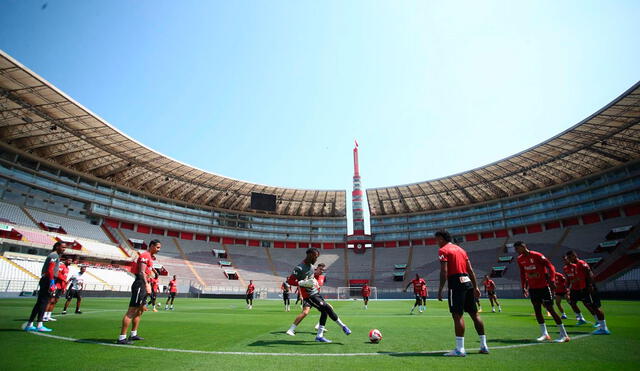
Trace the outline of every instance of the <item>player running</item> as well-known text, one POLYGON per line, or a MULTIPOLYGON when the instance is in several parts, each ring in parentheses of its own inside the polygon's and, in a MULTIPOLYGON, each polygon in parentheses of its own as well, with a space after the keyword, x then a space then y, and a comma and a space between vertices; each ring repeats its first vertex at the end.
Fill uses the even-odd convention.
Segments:
POLYGON ((480 291, 477 285, 476 277, 466 252, 460 247, 451 243, 452 239, 448 231, 442 230, 435 233, 435 239, 440 248, 438 252, 440 262, 440 282, 437 300, 442 301, 442 291, 446 282, 448 281, 449 295, 448 294, 449 308, 454 322, 456 341, 456 348, 443 356, 452 356, 463 357, 467 355, 464 346, 465 323, 462 315, 466 311, 472 319, 476 330, 480 338, 480 354, 489 354, 483 322, 478 314, 474 299, 480 296, 480 291))
POLYGON ((155 255, 161 248, 161 244, 159 240, 153 240, 149 244, 148 251, 139 251, 139 256, 131 271, 136 277, 131 287, 132 293, 128 309, 122 320, 121 332, 116 344, 124 344, 128 345, 133 344, 133 341, 145 339, 137 335, 137 333, 141 317, 145 310, 145 303, 147 295, 151 294, 151 288, 149 280, 153 271, 152 265, 155 255), (131 334, 127 340, 127 331, 130 324, 132 323, 131 334))
POLYGON ((365 283, 363 287, 361 289, 361 295, 363 299, 364 303, 364 308, 365 310, 368 309, 368 305, 369 299, 371 293, 371 289, 368 284, 369 283, 365 283))
POLYGON ((291 285, 299 286, 302 297, 312 306, 321 312, 320 321, 317 334, 315 341, 328 343, 332 342, 324 337, 324 328, 328 317, 337 323, 342 328, 343 332, 347 335, 351 334, 351 330, 343 323, 333 309, 324 299, 319 293, 318 288, 318 281, 314 278, 313 265, 317 260, 320 254, 317 248, 309 248, 306 252, 306 257, 300 264, 295 267, 292 273, 286 281, 291 285))
POLYGON ((485 291, 485 293, 488 297, 489 298, 492 309, 492 313, 495 313, 495 306, 499 307, 498 308, 498 312, 501 312, 501 307, 497 299, 497 296, 495 290, 496 290, 496 286, 494 281, 490 279, 488 275, 484 276, 483 284, 485 291))
POLYGON ((254 281, 250 280, 249 284, 246 290, 246 298, 245 298, 247 305, 247 309, 252 309, 253 300, 254 296, 255 287, 252 282, 254 281))
POLYGON ((413 288, 415 297, 415 301, 414 305, 410 312, 411 316, 416 307, 420 308, 419 309, 419 313, 422 313, 426 308, 426 298, 428 295, 428 289, 426 283, 427 282, 416 273, 416 278, 409 282, 403 291, 406 292, 409 286, 413 284, 413 288))
POLYGON ((56 284, 55 280, 57 276, 60 262, 60 257, 64 252, 67 245, 63 242, 56 242, 53 246, 51 253, 49 253, 43 265, 40 278, 38 296, 31 313, 27 324, 24 330, 29 331, 50 332, 53 330, 43 326, 43 319, 46 308, 51 296, 56 289, 56 284), (34 326, 34 322, 37 318, 37 326, 34 326))
POLYGON ((566 255, 571 265, 567 273, 567 277, 571 284, 570 299, 574 304, 581 300, 588 309, 596 314, 599 328, 592 333, 595 335, 609 335, 610 333, 605 320, 605 315, 601 308, 601 303, 598 296, 592 271, 589 265, 583 260, 579 259, 575 251, 569 251, 566 255))
POLYGON ((518 254, 517 262, 520 269, 520 276, 523 293, 525 297, 530 297, 534 310, 537 321, 540 326, 541 336, 535 340, 542 341, 551 340, 545 322, 541 309, 543 305, 553 318, 559 329, 560 337, 554 341, 559 343, 571 341, 559 316, 555 311, 553 304, 553 300, 552 293, 555 289, 555 267, 551 263, 543 254, 528 249, 526 245, 523 241, 517 241, 513 244, 518 254))
MULTIPOLYGON (((293 323, 289 329, 286 333, 291 336, 295 336, 295 329, 310 312, 311 307, 311 303, 303 299, 302 304, 302 312, 295 318, 293 323)), ((325 272, 325 263, 319 263, 314 270, 314 278, 316 279, 318 292, 320 292, 322 287, 323 287, 326 279, 325 272)), ((319 323, 317 323, 315 327, 316 331, 319 329, 319 323)), ((326 328, 324 332, 329 332, 326 328)), ((330 306, 329 302, 326 304, 330 306)))
POLYGON ((52 316, 52 312, 54 311, 56 305, 60 298, 65 294, 67 283, 69 269, 68 267, 71 263, 70 257, 62 257, 59 265, 57 278, 55 279, 56 283, 56 289, 53 294, 45 311, 43 318, 43 322, 54 321, 58 320, 52 316))
POLYGON ((290 300, 289 296, 290 292, 290 286, 287 282, 283 282, 281 285, 282 296, 284 304, 285 309, 286 313, 290 311, 290 300))
POLYGON ((153 272, 153 276, 154 277, 150 278, 150 283, 152 291, 151 293, 149 302, 147 303, 147 307, 152 306, 153 310, 153 312, 157 312, 156 306, 157 304, 156 303, 159 286, 158 287, 159 277, 157 270, 156 272, 154 268, 153 272))
MULTIPOLYGON (((566 285, 569 290, 569 292, 567 296, 567 300, 573 311, 576 317, 576 325, 583 325, 588 323, 584 317, 580 309, 577 304, 577 301, 572 301, 570 297, 570 293, 571 287, 569 277, 572 273, 574 269, 574 263, 570 262, 568 256, 564 254, 563 259, 564 263, 563 270, 565 274, 567 281, 566 285)), ((596 322, 596 328, 597 326, 597 317, 595 313, 589 306, 587 308, 593 316, 596 322)))
POLYGON ((67 314, 67 309, 73 298, 77 299, 76 300, 76 307, 75 314, 82 314, 80 307, 82 299, 82 292, 84 288, 84 276, 86 272, 86 266, 82 266, 77 274, 72 275, 69 281, 67 289, 66 300, 62 314, 67 314))
POLYGON ((174 275, 172 280, 169 282, 168 295, 167 300, 165 304, 165 310, 174 310, 174 303, 175 297, 177 293, 177 277, 178 276, 174 275))
POLYGON ((567 319, 567 316, 562 305, 562 299, 568 300, 567 284, 567 280, 565 276, 561 273, 556 271, 555 278, 555 286, 556 284, 555 293, 555 303, 561 314, 561 319, 567 319))

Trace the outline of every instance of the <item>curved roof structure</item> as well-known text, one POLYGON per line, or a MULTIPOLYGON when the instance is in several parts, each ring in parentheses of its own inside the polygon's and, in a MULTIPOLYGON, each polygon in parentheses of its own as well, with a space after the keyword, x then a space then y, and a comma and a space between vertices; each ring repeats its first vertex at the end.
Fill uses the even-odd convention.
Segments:
POLYGON ((254 212, 249 208, 252 191, 277 195, 277 210, 274 214, 292 216, 321 217, 344 217, 346 213, 346 190, 309 190, 286 188, 263 185, 238 180, 204 171, 170 158, 147 147, 124 134, 56 88, 51 84, 0 50, 0 141, 12 148, 26 152, 62 167, 95 177, 128 189, 200 206, 208 206, 213 208, 246 212, 254 212))
POLYGON ((470 205, 527 193, 558 185, 575 180, 613 168, 640 158, 640 81, 619 97, 596 113, 569 129, 544 142, 512 156, 472 170, 441 178, 413 184, 367 189, 367 195, 371 216, 418 213, 470 205))

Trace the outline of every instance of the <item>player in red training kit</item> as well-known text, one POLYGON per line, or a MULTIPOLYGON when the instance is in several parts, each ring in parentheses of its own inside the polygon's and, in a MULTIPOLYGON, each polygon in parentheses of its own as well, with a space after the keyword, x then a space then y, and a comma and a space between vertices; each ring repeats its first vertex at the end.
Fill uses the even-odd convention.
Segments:
POLYGON ((412 281, 408 283, 404 290, 405 293, 409 286, 413 284, 413 288, 415 297, 415 302, 410 312, 411 315, 417 306, 419 309, 419 313, 422 313, 426 308, 426 298, 428 294, 428 289, 426 283, 427 282, 416 273, 416 277, 412 281))
POLYGON ((52 313, 56 305, 60 298, 65 294, 67 283, 69 269, 68 267, 71 263, 70 257, 62 257, 58 270, 58 275, 55 281, 56 289, 53 294, 46 309, 44 314, 43 321, 47 322, 50 321, 55 321, 58 320, 52 317, 52 313))
MULTIPOLYGON (((583 325, 588 323, 584 317, 576 301, 571 300, 570 295, 571 289, 570 280, 570 276, 572 276, 575 268, 572 266, 576 265, 569 261, 569 259, 565 254, 563 257, 564 264, 563 269, 565 276, 567 280, 566 284, 569 291, 567 294, 567 300, 572 309, 575 314, 577 323, 575 325, 583 325)), ((594 317, 597 324, 597 317, 595 313, 590 307, 586 307, 589 311, 594 317)))
POLYGON ((147 303, 147 307, 152 306, 153 310, 153 312, 157 312, 156 305, 158 290, 159 286, 158 285, 159 278, 158 273, 157 273, 154 268, 153 277, 149 279, 152 291, 151 293, 149 302, 147 303))
POLYGON ((568 295, 567 288, 567 280, 565 276, 561 273, 556 271, 555 278, 555 283, 556 287, 555 292, 555 303, 561 314, 561 319, 567 319, 567 317, 563 307, 561 303, 563 298, 567 300, 568 295))
POLYGON ((288 312, 290 311, 290 297, 289 299, 290 293, 290 286, 286 281, 282 283, 280 288, 282 293, 282 296, 285 308, 285 311, 288 312))
POLYGON ((554 310, 552 293, 555 289, 555 268, 547 258, 542 254, 538 252, 529 250, 523 241, 517 241, 513 244, 518 254, 517 262, 519 266, 522 289, 525 297, 529 296, 534 308, 535 315, 541 331, 541 336, 537 338, 537 341, 552 340, 550 339, 542 312, 543 305, 552 316, 559 329, 560 337, 554 342, 568 342, 570 339, 566 331, 559 315, 554 310))
POLYGON ((165 304, 165 310, 174 310, 174 303, 175 297, 177 293, 177 277, 178 276, 174 275, 172 280, 169 283, 169 287, 168 291, 169 291, 166 303, 165 304))
POLYGON ((368 284, 366 282, 363 287, 361 289, 361 295, 363 299, 364 303, 364 309, 368 309, 368 305, 369 299, 371 292, 371 290, 368 284))
POLYGON ((133 344, 133 340, 145 340, 136 334, 140 323, 141 317, 145 310, 146 297, 151 293, 151 287, 149 280, 153 271, 152 265, 155 254, 160 250, 161 244, 159 240, 152 240, 149 244, 148 251, 139 251, 139 256, 131 271, 136 277, 132 285, 132 293, 128 309, 123 318, 121 332, 116 344, 133 344), (126 336, 128 328, 132 323, 131 334, 129 338, 126 336))
POLYGON ((247 307, 248 309, 252 309, 252 305, 254 296, 255 287, 252 282, 254 281, 250 280, 249 284, 246 290, 246 299, 247 307))
POLYGON ((498 307, 498 311, 501 312, 501 307, 497 299, 496 290, 496 286, 494 281, 490 279, 488 275, 485 275, 484 278, 483 284, 485 289, 485 293, 488 297, 492 308, 492 312, 495 313, 495 309, 494 304, 498 307))
POLYGON ((442 301, 442 291, 446 282, 448 281, 449 292, 448 298, 450 311, 454 322, 456 341, 456 348, 444 356, 466 356, 464 345, 465 326, 463 316, 465 311, 469 314, 473 321, 476 330, 480 338, 480 354, 489 354, 483 323, 479 315, 475 300, 480 294, 475 275, 468 257, 464 249, 452 243, 452 238, 447 231, 442 230, 435 233, 435 239, 440 248, 438 252, 440 263, 440 282, 437 300, 442 301))
POLYGON ((595 335, 609 335, 610 331, 607 327, 604 313, 601 308, 601 303, 595 285, 593 274, 588 264, 584 260, 580 260, 574 251, 569 251, 566 255, 571 264, 567 276, 571 286, 570 297, 571 302, 575 304, 578 301, 582 301, 585 306, 597 316, 597 323, 600 327, 592 333, 595 335))

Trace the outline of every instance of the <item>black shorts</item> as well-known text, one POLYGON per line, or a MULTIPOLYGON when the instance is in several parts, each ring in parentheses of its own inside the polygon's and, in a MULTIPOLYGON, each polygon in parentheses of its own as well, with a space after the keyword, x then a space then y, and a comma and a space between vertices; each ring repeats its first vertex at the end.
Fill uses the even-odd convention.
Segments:
POLYGON ((580 290, 570 290, 570 301, 575 304, 576 302, 581 301, 586 305, 590 305, 600 309, 601 303, 597 290, 594 289, 592 293, 588 288, 580 290))
POLYGON ((567 293, 568 292, 564 291, 562 292, 555 292, 555 296, 563 298, 565 298, 567 293))
POLYGON ((369 296, 363 296, 363 300, 369 300, 369 296))
POLYGON ((529 296, 532 303, 539 304, 548 304, 552 303, 553 299, 552 291, 549 286, 544 288, 529 289, 529 296))
POLYGON ((288 292, 284 292, 283 291, 282 296, 284 300, 288 300, 289 298, 289 294, 288 292))
POLYGON ((304 299, 302 299, 302 304, 303 308, 306 307, 313 307, 312 303, 309 300, 308 302, 308 298, 304 299))
POLYGON ((168 298, 175 299, 176 293, 177 292, 169 292, 168 297, 168 298))
POLYGON ((152 290, 151 294, 149 296, 150 300, 155 301, 157 297, 157 292, 152 290))
POLYGON ((448 301, 450 313, 459 314, 461 315, 465 312, 472 314, 477 313, 476 299, 474 293, 473 285, 467 275, 452 275, 448 277, 449 289, 448 301))
POLYGON ((144 305, 147 296, 145 284, 144 280, 136 279, 133 283, 131 289, 132 292, 129 307, 139 307, 144 305))
POLYGON ((303 306, 313 307, 320 310, 320 308, 326 306, 326 303, 324 298, 319 294, 314 294, 307 297, 309 298, 304 299, 304 303, 303 306))
POLYGON ((249 300, 253 300, 254 296, 254 294, 252 293, 248 294, 246 294, 246 299, 249 300))
POLYGON ((491 290, 487 291, 487 296, 490 297, 495 297, 496 295, 495 291, 491 290))
POLYGON ((69 289, 66 294, 66 299, 69 300, 74 299, 72 298, 81 299, 81 291, 72 289, 69 289))
POLYGON ((52 298, 54 298, 58 299, 63 296, 63 290, 61 289, 56 289, 52 295, 52 298))

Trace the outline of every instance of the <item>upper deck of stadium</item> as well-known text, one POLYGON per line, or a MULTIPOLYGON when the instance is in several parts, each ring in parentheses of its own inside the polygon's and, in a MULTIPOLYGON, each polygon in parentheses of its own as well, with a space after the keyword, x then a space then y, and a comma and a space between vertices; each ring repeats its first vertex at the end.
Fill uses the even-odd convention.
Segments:
POLYGON ((250 200, 252 191, 277 195, 277 208, 275 214, 291 216, 318 217, 344 217, 346 213, 346 190, 308 190, 262 185, 234 179, 202 170, 173 159, 149 148, 126 135, 59 90, 53 85, 0 50, 0 142, 4 145, 36 156, 60 167, 97 178, 134 191, 195 205, 250 213, 250 200))
MULTIPOLYGON (((0 50, 0 146, 35 157, 52 165, 139 193, 201 207, 251 213, 250 200, 252 191, 277 195, 277 216, 343 218, 346 214, 346 190, 306 190, 262 185, 234 179, 195 168, 152 150, 121 132, 0 50)), ((371 216, 416 214, 477 204, 522 195, 563 184, 603 172, 640 159, 640 81, 602 109, 571 128, 544 142, 512 156, 472 170, 438 179, 411 184, 368 189, 367 195, 371 216)))

